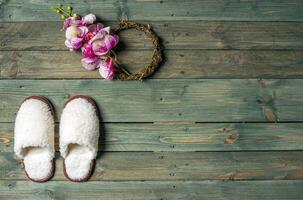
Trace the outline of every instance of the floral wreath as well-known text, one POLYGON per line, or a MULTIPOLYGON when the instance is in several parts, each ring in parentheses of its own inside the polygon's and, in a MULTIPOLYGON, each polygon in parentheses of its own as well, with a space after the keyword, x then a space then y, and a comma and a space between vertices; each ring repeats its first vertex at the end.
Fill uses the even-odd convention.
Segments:
POLYGON ((81 49, 83 57, 80 62, 84 68, 88 70, 94 70, 98 69, 101 76, 105 79, 111 80, 115 77, 121 80, 141 80, 153 74, 161 62, 162 58, 160 43, 159 39, 155 32, 152 31, 148 25, 143 24, 131 21, 121 21, 118 28, 111 31, 110 27, 106 27, 101 23, 96 23, 96 16, 93 14, 88 14, 81 18, 77 13, 74 13, 72 8, 69 4, 66 9, 60 4, 58 4, 52 8, 55 12, 61 15, 61 19, 64 20, 63 30, 65 30, 65 37, 66 35, 65 46, 71 51, 75 51, 81 49), (153 55, 150 63, 135 73, 131 73, 126 69, 124 67, 120 66, 117 60, 117 56, 113 50, 118 45, 119 39, 117 34, 121 31, 132 28, 143 32, 151 39, 153 46, 153 55))

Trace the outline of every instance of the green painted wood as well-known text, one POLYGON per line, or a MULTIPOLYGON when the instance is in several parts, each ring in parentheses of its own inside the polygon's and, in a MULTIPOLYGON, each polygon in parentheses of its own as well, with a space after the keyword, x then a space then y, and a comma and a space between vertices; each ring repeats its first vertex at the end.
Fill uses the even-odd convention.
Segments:
MULTIPOLYGON (((145 21, 156 31, 163 40, 164 49, 256 49, 303 50, 303 22, 230 22, 198 21, 145 21)), ((62 29, 62 22, 51 22, 33 22, 11 23, 0 23, 0 50, 67 50, 64 45, 65 35, 60 29, 62 29)), ((142 32, 131 30, 121 32, 121 49, 125 50, 130 49, 151 49, 151 43, 142 32)), ((105 24, 117 27, 117 22, 110 22, 105 24)))
MULTIPOLYGON (((233 20, 256 21, 303 21, 303 3, 299 0, 269 0, 257 1, 253 0, 241 1, 233 0, 223 1, 201 0, 188 1, 178 0, 134 1, 136 0, 120 1, 112 1, 108 0, 102 1, 93 0, 88 2, 84 0, 77 0, 73 8, 80 14, 94 13, 103 19, 108 20, 114 20, 127 17, 133 20, 220 20, 233 20)), ((54 12, 49 9, 59 1, 54 0, 48 1, 41 1, 11 0, 9 1, 1 1, 0 8, 0 17, 1 21, 17 21, 40 20, 58 20, 58 16, 54 12)))
MULTIPOLYGON (((173 50, 165 50, 165 56, 166 60, 152 78, 162 79, 169 78, 258 78, 299 78, 303 77, 303 51, 271 51, 251 50, 247 51, 231 50, 173 50)), ((48 79, 59 78, 70 79, 83 78, 87 79, 101 77, 97 71, 92 72, 85 70, 80 64, 81 55, 65 51, 2 51, 0 54, 0 77, 3 79, 48 79)), ((152 52, 147 50, 141 51, 132 50, 130 51, 122 51, 118 53, 120 63, 131 71, 135 71, 147 64, 152 52)))
MULTIPOLYGON (((111 180, 119 181, 130 180, 267 180, 276 179, 290 180, 303 178, 303 168, 302 151, 275 151, 271 152, 157 152, 101 152, 97 160, 95 171, 91 179, 96 181, 111 180)), ((19 161, 15 160, 12 153, 1 153, 0 158, 1 165, 0 166, 1 171, 0 180, 25 180, 27 179, 19 161)), ((62 163, 62 159, 57 153, 56 158, 56 171, 53 180, 66 180, 63 174, 62 163)))
MULTIPOLYGON (((64 46, 64 33, 59 31, 62 25, 55 14, 48 9, 56 1, 0 1, 0 20, 13 23, 0 23, 0 95, 0 123, 0 134, 0 199, 198 199, 302 199, 302 180, 303 176, 302 145, 302 123, 191 123, 196 122, 231 122, 302 121, 303 101, 303 80, 296 79, 258 80, 252 79, 238 80, 198 79, 203 78, 302 78, 303 26, 303 4, 302 0, 254 1, 213 1, 205 0, 188 2, 179 0, 139 1, 132 0, 115 2, 109 1, 78 1, 73 5, 81 13, 94 12, 112 25, 124 17, 149 23, 162 39, 165 49, 166 62, 152 80, 145 82, 107 82, 93 79, 99 77, 98 73, 84 71, 79 64, 80 55, 67 52, 64 46), (55 181, 44 184, 37 184, 27 181, 19 162, 13 156, 13 121, 20 102, 28 95, 45 95, 55 104, 58 122, 63 103, 66 99, 75 94, 87 94, 95 98, 101 109, 105 128, 101 138, 96 169, 91 182, 79 185, 67 182, 62 173, 62 160, 57 153, 55 181), (93 80, 2 80, 7 79, 72 79, 88 78, 93 80), (132 122, 136 123, 111 123, 107 122, 132 122), (157 122, 153 123, 140 123, 136 122, 157 122), (182 80, 187 79, 199 78, 195 80, 182 80)), ((123 42, 118 56, 132 71, 146 63, 151 45, 141 32, 127 31, 120 35, 123 42)), ((56 147, 58 151, 58 133, 56 133, 56 147)))
POLYGON ((65 101, 70 97, 77 94, 83 94, 88 95, 95 99, 100 108, 104 122, 142 122, 175 121, 211 122, 278 121, 302 121, 303 105, 303 92, 301 89, 303 86, 303 80, 299 79, 281 79, 271 80, 241 79, 175 79, 136 81, 112 81, 94 79, 90 80, 0 80, 0 122, 13 122, 20 103, 27 97, 31 95, 43 95, 49 98, 54 105, 58 116, 65 101))
POLYGON ((131 200, 136 200, 183 199, 190 199, 194 200, 198 199, 207 200, 211 199, 256 200, 262 199, 263 200, 286 200, 296 200, 301 199, 303 192, 302 188, 303 184, 303 180, 294 180, 290 181, 206 181, 149 181, 141 182, 137 181, 117 182, 88 182, 79 184, 67 182, 58 181, 41 184, 34 183, 27 181, 0 181, 0 198, 8 200, 28 200, 55 199, 73 199, 77 200, 88 199, 107 199, 116 200, 120 199, 131 200))
MULTIPOLYGON (((303 123, 252 123, 246 124, 238 123, 234 124, 226 123, 181 124, 137 124, 139 123, 116 124, 106 123, 101 125, 103 128, 99 142, 99 149, 103 151, 246 151, 251 150, 255 151, 274 150, 303 150, 303 136, 302 132, 303 128, 303 123)), ((13 134, 14 124, 10 123, 0 123, 0 152, 13 152, 13 134)), ((55 142, 57 151, 59 150, 58 143, 58 134, 59 126, 57 123, 56 130, 56 135, 55 142)))

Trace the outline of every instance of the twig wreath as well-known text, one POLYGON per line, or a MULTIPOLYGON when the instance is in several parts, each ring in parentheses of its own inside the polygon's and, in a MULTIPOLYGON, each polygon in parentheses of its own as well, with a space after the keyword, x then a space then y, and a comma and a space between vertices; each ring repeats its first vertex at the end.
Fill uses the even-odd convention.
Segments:
POLYGON ((66 35, 65 45, 71 51, 75 51, 81 49, 83 57, 81 61, 83 67, 88 70, 94 70, 98 69, 101 76, 105 79, 111 80, 115 77, 121 80, 141 80, 153 74, 158 67, 162 60, 162 54, 159 39, 156 33, 151 30, 149 26, 141 23, 130 21, 121 21, 117 29, 111 31, 109 27, 104 27, 102 23, 96 23, 96 16, 93 14, 89 14, 81 18, 77 13, 74 13, 72 8, 69 4, 65 9, 61 4, 58 4, 52 8, 56 13, 60 14, 62 20, 64 20, 63 30, 65 30, 65 37, 66 35), (153 46, 153 55, 150 63, 133 74, 118 63, 117 56, 113 50, 118 44, 119 40, 118 33, 127 29, 135 29, 144 32, 146 36, 150 38, 153 46))

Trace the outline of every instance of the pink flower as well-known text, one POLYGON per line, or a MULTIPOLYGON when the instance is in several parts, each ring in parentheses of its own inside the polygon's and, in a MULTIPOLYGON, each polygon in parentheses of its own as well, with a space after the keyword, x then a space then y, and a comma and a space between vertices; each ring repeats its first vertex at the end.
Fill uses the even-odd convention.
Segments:
POLYGON ((88 33, 86 34, 85 41, 88 42, 104 27, 102 23, 96 23, 98 24, 93 24, 89 26, 88 27, 88 33))
POLYGON ((90 70, 95 70, 100 62, 101 61, 99 57, 86 57, 82 59, 81 60, 82 65, 85 69, 90 70))
POLYGON ((81 48, 83 56, 81 60, 82 65, 85 69, 90 70, 94 70, 99 68, 99 72, 101 76, 105 79, 113 80, 114 76, 114 61, 111 57, 103 55, 108 54, 111 50, 117 46, 119 39, 117 35, 110 35, 110 27, 104 28, 103 24, 99 23, 93 24, 96 20, 96 16, 92 14, 88 14, 80 20, 75 17, 70 17, 65 20, 64 23, 63 29, 66 30, 66 38, 65 45, 72 51, 81 48))
POLYGON ((82 26, 82 21, 77 19, 76 17, 70 17, 66 19, 65 18, 63 28, 65 31, 68 27, 73 26, 82 26))
POLYGON ((92 46, 91 44, 87 44, 87 43, 83 45, 81 49, 82 51, 83 56, 86 57, 93 58, 91 57, 96 57, 96 56, 93 51, 92 46))
MULTIPOLYGON (((98 28, 93 28, 92 27, 90 31, 89 30, 86 26, 92 24, 96 20, 96 16, 92 14, 89 14, 85 16, 80 20, 79 20, 75 17, 70 17, 65 20, 64 19, 64 24, 63 29, 67 30, 66 31, 66 38, 65 45, 71 50, 79 49, 83 44, 83 42, 86 36, 89 32, 91 33, 93 29, 97 29, 98 28)), ((97 26, 100 27, 100 26, 101 25, 97 26)))
POLYGON ((81 22, 82 20, 82 25, 88 25, 93 24, 96 20, 96 16, 93 14, 89 14, 85 16, 83 16, 81 22))
POLYGON ((119 39, 117 35, 111 35, 109 34, 110 30, 109 27, 107 27, 99 30, 98 32, 88 43, 92 45, 93 52, 97 55, 101 56, 106 54, 110 52, 110 50, 114 48, 118 43, 119 39))
POLYGON ((88 44, 84 44, 82 48, 81 47, 82 53, 84 57, 81 61, 83 67, 88 70, 95 70, 97 67, 101 59, 98 55, 97 57, 92 50, 92 45, 88 44))
POLYGON ((92 14, 89 14, 85 16, 80 20, 75 17, 70 17, 64 20, 63 30, 64 29, 65 31, 68 27, 73 26, 84 26, 92 24, 96 21, 96 16, 92 14))
POLYGON ((80 27, 73 25, 66 29, 66 39, 65 44, 71 51, 77 49, 79 49, 83 44, 84 38, 88 31, 88 28, 84 26, 80 26, 80 27))
POLYGON ((99 64, 98 63, 99 71, 100 75, 105 79, 112 80, 114 77, 114 61, 113 59, 109 57, 109 58, 104 59, 106 60, 101 60, 99 64))

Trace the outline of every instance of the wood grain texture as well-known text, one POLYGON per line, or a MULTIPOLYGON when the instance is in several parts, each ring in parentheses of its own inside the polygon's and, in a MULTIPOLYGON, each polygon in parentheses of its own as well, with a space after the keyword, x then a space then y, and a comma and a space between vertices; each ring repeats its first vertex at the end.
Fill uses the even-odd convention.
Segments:
MULTIPOLYGON (((228 123, 214 123, 192 124, 141 124, 135 123, 119 124, 106 123, 101 125, 102 129, 99 141, 99 150, 106 151, 187 151, 242 151, 295 150, 303 150, 303 136, 302 132, 303 128, 303 123, 252 123, 246 124, 238 123, 234 124, 228 123)), ((14 124, 10 123, 0 123, 0 152, 13 152, 13 134, 14 124)), ((58 143, 59 138, 58 134, 59 126, 57 123, 55 142, 57 151, 59 150, 58 143)))
POLYGON ((115 81, 97 80, 93 79, 91 80, 0 80, 0 122, 13 122, 20 103, 22 102, 25 97, 32 95, 43 95, 49 98, 54 105, 59 116, 64 102, 70 97, 77 94, 83 94, 88 95, 95 99, 101 111, 104 122, 136 122, 181 121, 206 122, 243 122, 247 121, 251 122, 256 121, 302 121, 303 103, 303 80, 299 79, 278 79, 274 80, 240 79, 231 79, 227 80, 219 79, 180 79, 148 80, 143 82, 131 81, 115 81))
MULTIPOLYGON (((303 22, 225 22, 203 21, 167 21, 146 21, 160 37, 163 45, 165 49, 256 49, 303 50, 303 22)), ((0 50, 67 50, 64 45, 65 35, 60 29, 62 29, 62 22, 51 22, 26 22, 0 23, 0 50)), ((151 43, 142 32, 131 30, 121 32, 120 46, 123 51, 130 49, 151 49, 151 43)), ((117 26, 117 22, 105 22, 106 25, 117 26)))
MULTIPOLYGON (((246 51, 232 50, 165 50, 165 61, 158 70, 151 78, 161 79, 208 78, 299 78, 303 77, 303 51, 272 51, 250 50, 246 51)), ((91 72, 84 69, 81 65, 80 61, 83 56, 66 51, 2 51, 0 54, 0 79, 75 79, 79 78, 83 79, 100 78, 98 71, 91 72)), ((130 50, 126 51, 120 51, 118 55, 120 63, 131 71, 135 71, 147 64, 152 52, 147 50, 141 51, 130 50)))
POLYGON ((218 181, 150 181, 141 182, 137 181, 115 182, 89 182, 80 184, 60 181, 49 182, 42 184, 33 183, 28 181, 15 181, 0 181, 0 198, 8 200, 24 200, 57 199, 73 199, 77 200, 88 199, 86 200, 104 199, 119 200, 117 199, 136 200, 183 199, 189 199, 194 200, 198 199, 205 200, 213 199, 254 200, 273 200, 296 200, 301 198, 303 194, 302 188, 303 184, 303 180, 279 181, 218 181))
MULTIPOLYGON (((128 180, 268 180, 273 179, 290 180, 303 178, 303 163, 301 151, 277 151, 273 152, 157 152, 103 152, 98 157, 95 170, 91 179, 96 181, 107 180, 123 181, 128 180)), ((13 158, 13 153, 1 153, 0 158, 1 168, 0 180, 27 180, 24 172, 19 162, 13 158)), ((52 180, 66 180, 63 174, 61 157, 56 154, 56 170, 55 175, 52 180)))
MULTIPOLYGON (((78 0, 73 5, 77 13, 84 15, 91 12, 106 20, 116 20, 122 18, 126 18, 133 20, 220 20, 268 21, 303 21, 303 3, 299 0, 266 0, 260 1, 250 0, 244 1, 230 0, 226 1, 198 0, 191 1, 175 0, 152 0, 144 1, 128 0, 112 1, 108 0, 102 1, 93 0, 88 2, 84 0, 78 0)), ((0 8, 0 21, 7 21, 50 20, 59 20, 58 16, 49 9, 58 2, 56 0, 46 1, 41 1, 11 0, 9 1, 1 1, 0 8)))
MULTIPOLYGON (((79 14, 94 13, 107 25, 115 27, 120 19, 130 19, 149 24, 161 38, 165 55, 165 63, 150 81, 139 82, 101 81, 98 72, 85 71, 80 65, 81 53, 69 53, 64 45, 65 33, 60 31, 62 23, 50 9, 57 1, 0 0, 0 199, 40 199, 166 199, 244 199, 267 200, 302 199, 303 193, 303 144, 303 78, 303 61, 303 0, 217 0, 196 0, 192 1, 176 0, 123 0, 113 1, 81 0, 73 1, 72 5, 79 14), (63 175, 62 160, 58 151, 58 122, 55 129, 56 157, 56 172, 52 181, 42 184, 31 183, 26 177, 19 160, 13 154, 13 131, 15 115, 22 100, 29 95, 44 95, 55 105, 57 123, 64 102, 70 97, 79 94, 89 95, 95 99, 101 111, 102 119, 96 168, 90 182, 81 184, 69 183, 63 175)), ((119 46, 116 50, 122 64, 133 71, 148 63, 151 53, 151 44, 141 31, 128 30, 121 33, 119 46)))

